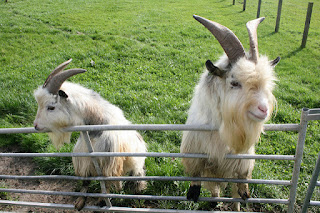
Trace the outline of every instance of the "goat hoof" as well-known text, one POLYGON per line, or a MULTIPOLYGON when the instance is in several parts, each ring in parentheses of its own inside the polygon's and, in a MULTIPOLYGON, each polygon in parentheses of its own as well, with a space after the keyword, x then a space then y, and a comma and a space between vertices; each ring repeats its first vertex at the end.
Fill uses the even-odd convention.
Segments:
POLYGON ((99 201, 98 201, 96 205, 100 207, 102 207, 106 206, 106 202, 102 199, 99 201))
POLYGON ((239 189, 238 193, 243 200, 245 200, 249 198, 250 198, 250 193, 247 191, 241 192, 239 189))
POLYGON ((129 191, 130 193, 139 194, 144 190, 147 188, 147 182, 145 181, 127 181, 125 185, 125 188, 130 190, 129 191))
POLYGON ((193 185, 195 186, 190 186, 190 187, 187 194, 187 199, 190 200, 194 200, 192 201, 197 202, 200 195, 200 193, 201 185, 193 185))
POLYGON ((75 209, 79 210, 78 211, 82 210, 85 205, 86 199, 86 197, 78 197, 75 203, 75 209))
POLYGON ((210 206, 211 208, 215 208, 218 204, 218 202, 210 202, 210 206))

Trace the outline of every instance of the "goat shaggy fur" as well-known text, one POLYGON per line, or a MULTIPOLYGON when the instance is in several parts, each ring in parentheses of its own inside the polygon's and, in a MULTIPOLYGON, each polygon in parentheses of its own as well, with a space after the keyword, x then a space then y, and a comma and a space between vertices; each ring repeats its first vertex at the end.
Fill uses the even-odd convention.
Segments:
MULTIPOLYGON (((232 63, 227 55, 223 55, 214 65, 209 61, 206 62, 207 67, 195 89, 188 115, 187 124, 210 125, 219 130, 217 131, 185 131, 182 138, 181 153, 204 153, 208 155, 209 159, 203 159, 183 158, 182 162, 185 168, 186 173, 194 177, 237 178, 246 179, 250 179, 254 165, 254 160, 238 159, 225 159, 225 154, 255 154, 254 145, 259 139, 260 135, 263 130, 263 123, 269 119, 275 104, 275 98, 272 93, 275 85, 275 78, 273 69, 279 59, 270 62, 266 56, 260 56, 256 63, 249 59, 251 54, 247 53, 233 62, 232 63)), ((239 183, 233 186, 232 197, 241 197, 245 199, 249 197, 249 193, 248 184, 239 183)), ((204 187, 210 190, 213 197, 220 197, 220 187, 224 188, 226 183, 204 182, 204 187)), ((197 202, 200 192, 201 182, 192 182, 187 197, 197 202)), ((237 202, 234 207, 238 212, 241 206, 237 202)))
MULTIPOLYGON (((59 148, 65 143, 69 143, 70 139, 71 133, 62 131, 62 128, 77 125, 98 125, 102 124, 119 125, 126 125, 131 123, 124 117, 122 110, 102 98, 98 93, 74 83, 64 82, 59 89, 58 94, 53 94, 46 88, 41 86, 33 93, 38 103, 38 110, 34 125, 37 130, 41 131, 48 130, 52 131, 49 135, 55 147, 59 148)), ((146 152, 146 146, 144 141, 139 133, 135 131, 90 131, 89 134, 93 148, 95 152, 146 152)), ((127 174, 138 176, 145 176, 144 165, 145 157, 97 157, 103 176, 119 176, 127 174)), ((95 168, 90 157, 73 157, 72 159, 76 175, 85 177, 97 175, 95 168)), ((81 133, 74 148, 73 152, 88 152, 87 146, 81 133)), ((135 185, 135 191, 138 192, 144 189, 147 184, 143 181, 138 181, 135 185)), ((76 207, 79 211, 84 205, 84 201, 79 198, 76 207)), ((121 182, 112 182, 118 191, 121 187, 121 182)), ((112 185, 107 182, 108 189, 112 185)), ((82 189, 83 192, 88 189, 82 189)))

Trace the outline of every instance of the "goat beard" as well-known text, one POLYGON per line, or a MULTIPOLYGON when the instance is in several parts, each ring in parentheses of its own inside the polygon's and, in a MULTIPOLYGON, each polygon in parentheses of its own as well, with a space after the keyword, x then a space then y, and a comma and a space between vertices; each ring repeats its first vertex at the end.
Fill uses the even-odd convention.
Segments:
POLYGON ((229 109, 224 111, 223 115, 223 121, 220 127, 219 132, 221 138, 226 144, 230 149, 233 154, 247 153, 250 148, 259 140, 261 132, 263 131, 263 122, 257 122, 250 119, 247 115, 247 109, 246 105, 236 109, 229 109))
POLYGON ((51 140, 56 149, 58 149, 58 150, 62 147, 64 143, 70 143, 71 133, 69 132, 54 131, 50 133, 48 133, 49 137, 51 140))

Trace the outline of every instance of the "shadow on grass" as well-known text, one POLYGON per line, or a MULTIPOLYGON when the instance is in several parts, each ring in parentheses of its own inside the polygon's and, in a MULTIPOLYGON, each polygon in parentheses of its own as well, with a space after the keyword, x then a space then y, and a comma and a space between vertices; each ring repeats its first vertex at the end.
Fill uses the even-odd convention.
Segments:
POLYGON ((282 57, 283 59, 290 58, 293 56, 294 56, 300 52, 300 51, 304 49, 300 46, 301 47, 299 47, 286 55, 282 57))
POLYGON ((277 34, 277 33, 273 31, 274 32, 270 32, 270 33, 259 36, 260 40, 262 38, 265 38, 273 36, 277 34))

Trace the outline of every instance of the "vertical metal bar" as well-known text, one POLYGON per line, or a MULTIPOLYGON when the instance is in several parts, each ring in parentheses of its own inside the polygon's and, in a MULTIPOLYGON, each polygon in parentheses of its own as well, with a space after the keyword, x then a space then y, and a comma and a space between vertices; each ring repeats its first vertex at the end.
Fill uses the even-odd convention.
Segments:
POLYGON ((296 149, 294 166, 293 171, 293 175, 292 175, 290 192, 289 196, 288 213, 292 213, 294 211, 294 207, 296 196, 297 189, 300 170, 303 153, 304 146, 305 142, 307 128, 308 122, 307 117, 309 113, 309 109, 305 108, 303 108, 300 121, 300 127, 296 149))
POLYGON ((259 0, 258 3, 257 16, 258 19, 260 17, 260 13, 262 0, 259 0))
POLYGON ((309 2, 308 7, 306 18, 304 31, 303 36, 302 42, 301 44, 301 48, 304 48, 306 45, 308 34, 311 18, 313 5, 313 2, 309 2))
POLYGON ((246 0, 244 0, 243 5, 243 11, 247 10, 246 9, 246 0))
POLYGON ((233 0, 233 5, 235 5, 235 0, 233 0))
MULTIPOLYGON (((88 150, 89 154, 90 153, 94 152, 91 141, 89 135, 87 131, 82 131, 84 132, 81 132, 83 137, 86 142, 88 150)), ((97 160, 97 157, 91 157, 93 163, 95 167, 96 171, 98 175, 99 176, 103 176, 102 173, 102 172, 97 160)), ((106 188, 105 181, 100 181, 101 191, 101 192, 106 194, 107 192, 106 188)), ((112 205, 109 198, 105 198, 106 205, 109 207, 112 207, 112 205)))
POLYGON ((310 183, 308 187, 307 192, 303 205, 301 212, 302 213, 306 213, 309 205, 310 203, 311 198, 315 187, 317 182, 318 177, 320 172, 320 152, 319 152, 317 161, 315 166, 315 170, 313 172, 312 177, 310 181, 310 183))
POLYGON ((278 5, 277 17, 276 22, 275 32, 278 32, 279 30, 280 22, 282 7, 282 0, 279 0, 278 5))

